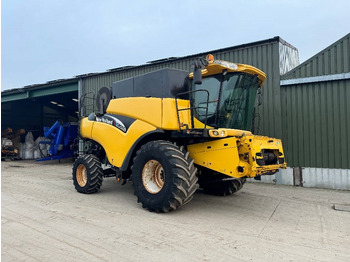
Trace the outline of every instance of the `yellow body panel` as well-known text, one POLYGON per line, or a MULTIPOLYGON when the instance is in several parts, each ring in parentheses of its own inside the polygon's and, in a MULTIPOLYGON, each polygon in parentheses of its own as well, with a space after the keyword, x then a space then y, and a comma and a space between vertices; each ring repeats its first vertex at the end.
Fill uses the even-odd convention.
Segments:
MULTIPOLYGON (((161 128, 167 130, 178 130, 179 128, 178 119, 176 111, 176 106, 175 99, 171 98, 164 98, 163 101, 163 107, 162 124, 161 128)), ((182 124, 181 129, 185 129, 187 124, 189 128, 191 128, 191 114, 190 110, 180 110, 183 109, 190 108, 190 102, 191 101, 187 100, 178 99, 177 101, 179 112, 180 124, 182 124)))
MULTIPOLYGON (((232 64, 234 63, 232 63, 227 62, 223 61, 219 61, 217 62, 222 62, 222 64, 215 63, 211 63, 207 65, 205 69, 202 70, 202 76, 204 77, 217 74, 221 74, 223 70, 227 70, 227 72, 241 72, 250 74, 255 75, 257 75, 259 79, 261 82, 260 86, 263 86, 264 82, 266 78, 266 74, 262 71, 252 66, 244 64, 241 64, 235 63, 236 68, 232 68, 225 66, 224 67, 225 63, 232 64)), ((190 73, 189 77, 193 79, 193 73, 190 73)))
POLYGON ((193 161, 197 164, 216 171, 230 176, 237 177, 237 168, 239 161, 238 154, 238 150, 236 142, 236 138, 231 137, 224 139, 220 139, 208 142, 201 143, 190 145, 187 148, 190 154, 190 157, 195 160, 193 161))
MULTIPOLYGON (((191 156, 196 164, 235 178, 246 177, 253 177, 275 171, 280 168, 286 168, 286 163, 273 165, 259 166, 256 161, 256 154, 266 149, 273 150, 281 154, 277 157, 284 158, 284 156, 281 141, 278 139, 274 139, 267 137, 248 135, 249 136, 237 137, 229 137, 207 142, 190 145, 187 148, 191 156)), ((245 132, 241 130, 240 133, 245 132)))
POLYGON ((126 98, 112 99, 109 103, 106 112, 112 114, 116 114, 125 116, 143 121, 148 123, 156 127, 161 128, 162 124, 162 99, 160 98, 131 97, 130 98, 126 98))
POLYGON ((80 122, 80 134, 82 137, 91 139, 91 132, 93 128, 93 126, 95 122, 93 121, 89 121, 87 117, 83 118, 82 118, 80 122))
POLYGON ((273 171, 282 168, 286 169, 286 163, 266 166, 259 166, 256 160, 263 157, 258 157, 255 155, 263 149, 273 150, 278 154, 279 152, 278 158, 284 158, 284 154, 282 146, 282 143, 280 139, 271 138, 262 136, 255 136, 245 136, 240 139, 239 146, 239 155, 247 154, 249 155, 248 159, 241 159, 241 161, 248 162, 250 165, 251 169, 248 176, 253 176, 260 175, 269 171, 273 171))
MULTIPOLYGON (((134 123, 131 125, 126 133, 123 132, 114 126, 101 122, 91 121, 86 118, 82 118, 80 131, 82 137, 91 139, 99 143, 104 149, 108 159, 111 164, 120 168, 128 152, 138 138, 145 134, 158 128, 165 130, 179 130, 179 124, 177 118, 175 99, 168 98, 164 99, 160 98, 152 98, 134 97, 132 98, 124 98, 111 100, 107 109, 107 113, 112 114, 120 115, 136 119, 134 123)), ((187 126, 191 128, 190 114, 190 110, 179 111, 180 121, 183 129, 187 126)), ((189 108, 189 100, 177 100, 179 109, 189 108)))
POLYGON ((86 138, 92 139, 100 144, 104 149, 106 153, 108 159, 111 164, 117 167, 121 167, 126 156, 132 146, 138 138, 147 133, 156 129, 155 127, 143 121, 137 120, 131 125, 126 133, 111 125, 102 122, 98 122, 90 121, 85 117, 81 122, 81 135, 86 138))
MULTIPOLYGON (((194 118, 194 128, 200 128, 200 129, 204 128, 205 125, 195 117, 194 118)), ((208 126, 207 126, 207 128, 212 128, 208 126)))
MULTIPOLYGON (((129 98, 125 98, 115 99, 111 100, 107 109, 107 113, 121 115, 141 120, 150 124, 158 128, 169 130, 179 130, 179 125, 177 116, 175 98, 154 98, 134 97, 129 98)), ((187 124, 191 129, 191 114, 190 110, 180 110, 182 109, 189 108, 190 104, 189 100, 185 100, 177 99, 180 121, 183 130, 187 124)))

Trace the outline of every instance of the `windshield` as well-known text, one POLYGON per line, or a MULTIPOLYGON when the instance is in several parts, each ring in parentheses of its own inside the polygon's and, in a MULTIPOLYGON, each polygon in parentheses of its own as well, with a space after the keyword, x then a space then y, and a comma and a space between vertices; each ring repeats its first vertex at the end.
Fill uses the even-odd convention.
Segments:
MULTIPOLYGON (((251 130, 255 100, 258 87, 258 78, 252 75, 241 73, 229 73, 224 76, 222 75, 217 75, 204 78, 201 85, 194 85, 194 90, 198 90, 203 89, 209 91, 209 96, 207 120, 207 125, 217 128, 228 128, 246 130, 251 130)), ((205 123, 206 117, 206 109, 208 94, 205 92, 198 91, 193 93, 193 100, 194 106, 199 108, 195 109, 194 115, 200 122, 205 123)))

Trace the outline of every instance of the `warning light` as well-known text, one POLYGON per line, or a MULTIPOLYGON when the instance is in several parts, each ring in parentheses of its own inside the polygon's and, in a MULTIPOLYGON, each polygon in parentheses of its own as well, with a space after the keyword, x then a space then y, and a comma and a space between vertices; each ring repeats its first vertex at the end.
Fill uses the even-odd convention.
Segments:
POLYGON ((208 62, 210 64, 214 62, 214 56, 212 54, 208 54, 206 58, 206 59, 208 62))

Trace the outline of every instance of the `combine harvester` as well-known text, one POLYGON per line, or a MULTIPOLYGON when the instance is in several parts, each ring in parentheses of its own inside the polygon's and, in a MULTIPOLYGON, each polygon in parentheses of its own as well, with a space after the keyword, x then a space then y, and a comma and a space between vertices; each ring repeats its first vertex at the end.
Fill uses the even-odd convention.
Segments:
POLYGON ((266 76, 263 72, 252 66, 217 60, 209 54, 206 59, 195 60, 193 73, 174 69, 164 69, 113 83, 113 89, 102 88, 97 97, 98 113, 92 113, 80 121, 80 137, 85 140, 85 150, 77 159, 73 167, 73 179, 76 190, 81 193, 96 193, 100 188, 104 177, 116 176, 118 181, 132 180, 135 194, 143 207, 156 212, 167 212, 177 209, 190 201, 199 185, 206 193, 217 195, 230 195, 241 189, 248 178, 258 178, 262 175, 271 175, 286 166, 281 140, 267 137, 253 135, 251 131, 254 120, 254 110, 256 103, 261 101, 261 92, 266 76))

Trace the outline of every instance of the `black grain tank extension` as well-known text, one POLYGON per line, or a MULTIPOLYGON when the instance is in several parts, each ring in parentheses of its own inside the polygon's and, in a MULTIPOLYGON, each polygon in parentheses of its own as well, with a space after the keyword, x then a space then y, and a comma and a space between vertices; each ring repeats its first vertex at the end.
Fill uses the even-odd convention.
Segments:
MULTIPOLYGON (((112 98, 137 97, 146 97, 169 98, 173 98, 180 93, 190 91, 190 82, 188 76, 189 73, 186 71, 174 69, 166 68, 138 76, 126 79, 113 83, 112 92, 112 98)), ((186 99, 188 96, 177 97, 186 99)))

